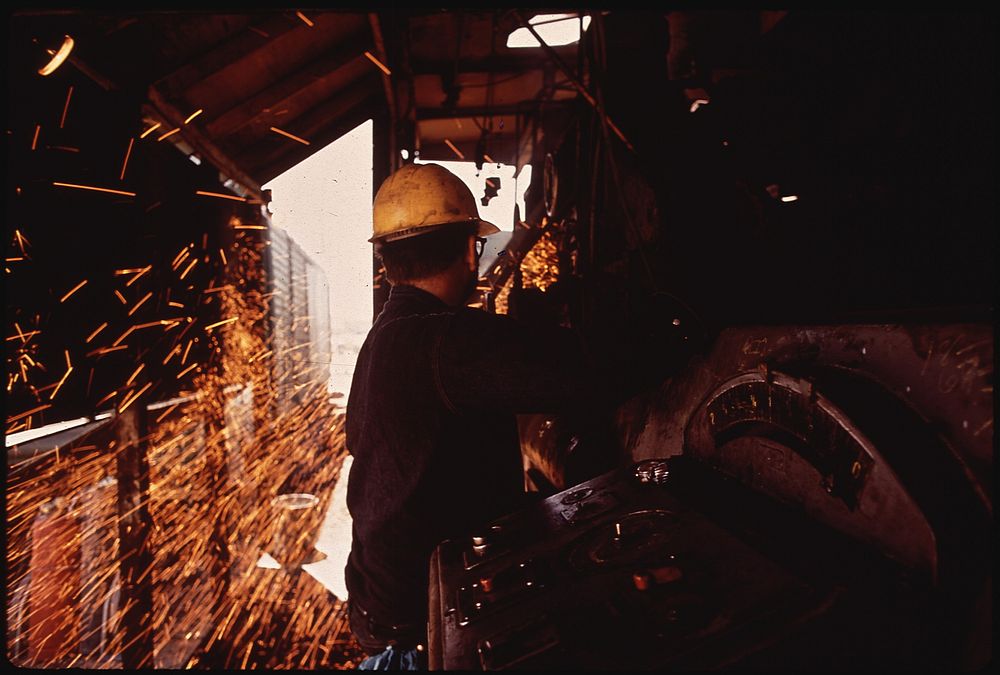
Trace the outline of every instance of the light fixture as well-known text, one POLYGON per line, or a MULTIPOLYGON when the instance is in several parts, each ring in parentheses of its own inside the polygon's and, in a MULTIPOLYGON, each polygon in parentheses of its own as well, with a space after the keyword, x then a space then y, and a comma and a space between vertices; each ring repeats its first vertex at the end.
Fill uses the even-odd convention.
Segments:
MULTIPOLYGON (((529 23, 536 31, 548 46, 560 46, 569 44, 579 41, 582 32, 588 29, 592 17, 584 16, 582 20, 582 30, 580 18, 572 14, 540 14, 529 19, 529 23)), ((522 26, 511 32, 508 36, 506 43, 507 48, 528 48, 541 46, 538 41, 527 28, 522 26)))
POLYGON ((38 71, 39 75, 47 76, 59 68, 68 57, 73 48, 75 43, 72 37, 68 35, 64 35, 62 44, 57 51, 50 49, 45 50, 51 57, 50 61, 40 69, 38 71))

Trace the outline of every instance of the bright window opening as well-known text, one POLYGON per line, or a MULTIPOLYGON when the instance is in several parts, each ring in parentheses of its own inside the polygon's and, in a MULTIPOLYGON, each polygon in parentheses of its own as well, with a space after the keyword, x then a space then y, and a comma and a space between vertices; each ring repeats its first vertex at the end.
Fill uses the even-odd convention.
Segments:
MULTIPOLYGON (((578 16, 570 14, 542 14, 533 17, 528 21, 548 46, 560 46, 578 42, 581 36, 581 22, 578 16)), ((523 48, 540 47, 539 43, 527 28, 521 27, 511 32, 505 45, 510 48, 523 48)), ((582 20, 582 30, 586 31, 590 24, 591 18, 585 15, 582 20)))
POLYGON ((283 229, 326 274, 329 290, 331 337, 330 391, 345 405, 358 352, 371 324, 373 309, 372 274, 372 247, 368 240, 372 232, 373 164, 373 125, 370 119, 263 186, 272 191, 271 211, 274 226, 283 229))
POLYGON ((492 265, 500 251, 504 249, 511 238, 515 224, 515 204, 519 219, 525 219, 525 193, 531 181, 531 165, 525 165, 515 180, 515 166, 498 163, 485 163, 480 171, 473 162, 451 161, 422 161, 418 159, 415 163, 422 164, 433 163, 444 167, 460 178, 472 191, 481 218, 495 225, 502 231, 487 238, 487 244, 480 262, 480 275, 492 265), (487 181, 492 182, 492 189, 488 189, 487 181), (491 194, 495 188, 496 194, 491 194), (483 204, 485 198, 487 203, 483 204))

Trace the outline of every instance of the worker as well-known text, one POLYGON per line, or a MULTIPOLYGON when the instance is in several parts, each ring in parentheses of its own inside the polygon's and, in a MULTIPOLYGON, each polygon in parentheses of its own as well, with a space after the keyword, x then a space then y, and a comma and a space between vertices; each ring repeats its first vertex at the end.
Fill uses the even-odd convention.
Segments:
POLYGON ((480 218, 473 194, 457 176, 436 164, 408 164, 391 175, 378 190, 373 205, 373 241, 392 288, 360 351, 348 400, 346 428, 348 450, 353 456, 346 501, 353 520, 353 541, 345 571, 351 630, 368 656, 359 667, 363 669, 426 669, 429 558, 437 545, 525 505, 525 491, 516 414, 585 409, 616 389, 614 369, 598 370, 573 329, 525 324, 514 318, 465 307, 476 287, 485 237, 500 230, 480 218))

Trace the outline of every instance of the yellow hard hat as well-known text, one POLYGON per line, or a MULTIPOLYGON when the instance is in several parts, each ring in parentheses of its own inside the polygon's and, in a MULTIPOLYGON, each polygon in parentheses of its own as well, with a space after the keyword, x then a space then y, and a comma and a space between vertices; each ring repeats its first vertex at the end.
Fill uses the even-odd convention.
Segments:
POLYGON ((495 225, 481 219, 472 192, 462 180, 445 168, 435 164, 408 164, 399 169, 385 180, 377 192, 373 205, 373 236, 368 241, 378 244, 423 234, 447 225, 459 223, 478 223, 478 235, 484 236, 501 231, 495 225))

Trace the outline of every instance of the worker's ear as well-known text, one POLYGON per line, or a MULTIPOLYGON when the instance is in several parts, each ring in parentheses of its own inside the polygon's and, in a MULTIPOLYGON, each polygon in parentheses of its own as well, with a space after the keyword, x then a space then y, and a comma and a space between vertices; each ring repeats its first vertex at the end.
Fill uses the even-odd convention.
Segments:
POLYGON ((478 260, 476 254, 476 240, 475 236, 469 236, 467 242, 467 247, 465 255, 465 260, 466 264, 471 271, 478 272, 478 260))

